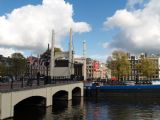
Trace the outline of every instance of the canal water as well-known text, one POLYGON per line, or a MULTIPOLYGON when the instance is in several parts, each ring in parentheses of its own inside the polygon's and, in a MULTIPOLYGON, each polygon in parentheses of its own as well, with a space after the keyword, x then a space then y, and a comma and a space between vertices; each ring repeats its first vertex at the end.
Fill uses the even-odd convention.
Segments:
POLYGON ((82 98, 77 98, 70 101, 57 101, 55 105, 52 106, 45 109, 46 108, 26 108, 16 113, 14 118, 9 120, 160 120, 160 100, 156 100, 151 98, 145 98, 141 99, 135 98, 137 99, 131 98, 124 99, 112 98, 108 99, 104 98, 103 99, 89 98, 88 99, 82 98))

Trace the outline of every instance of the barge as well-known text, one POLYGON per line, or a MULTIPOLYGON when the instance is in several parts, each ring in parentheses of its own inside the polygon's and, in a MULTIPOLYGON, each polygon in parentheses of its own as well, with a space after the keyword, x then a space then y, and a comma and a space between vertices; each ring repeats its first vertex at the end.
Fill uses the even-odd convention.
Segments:
POLYGON ((122 85, 105 85, 97 83, 93 83, 89 85, 84 86, 85 92, 86 97, 123 97, 121 98, 126 97, 134 97, 135 99, 135 97, 139 98, 137 97, 154 98, 160 98, 160 84, 159 84, 160 82, 152 82, 152 84, 130 84, 126 85, 128 84, 122 85))

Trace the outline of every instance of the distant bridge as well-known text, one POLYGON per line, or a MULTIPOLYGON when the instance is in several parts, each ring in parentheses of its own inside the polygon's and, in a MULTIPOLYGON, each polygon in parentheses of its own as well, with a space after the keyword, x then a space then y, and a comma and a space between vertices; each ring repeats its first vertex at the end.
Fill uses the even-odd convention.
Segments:
POLYGON ((20 104, 30 102, 34 104, 40 104, 45 106, 49 106, 53 105, 55 99, 59 99, 70 100, 75 96, 83 96, 83 82, 77 81, 73 81, 75 82, 69 82, 58 84, 50 84, 42 86, 38 86, 15 89, 3 90, 0 91, 0 119, 4 119, 6 118, 13 117, 14 116, 15 108, 20 104))

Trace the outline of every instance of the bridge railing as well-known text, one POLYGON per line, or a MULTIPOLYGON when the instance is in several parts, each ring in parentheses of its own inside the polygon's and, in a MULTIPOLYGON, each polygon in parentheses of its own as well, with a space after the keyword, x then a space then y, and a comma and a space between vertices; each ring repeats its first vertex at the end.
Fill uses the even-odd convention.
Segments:
POLYGON ((63 84, 69 84, 74 82, 81 81, 83 80, 83 76, 76 76, 72 77, 66 76, 58 76, 52 78, 52 80, 50 76, 45 76, 42 78, 33 79, 29 78, 31 79, 27 78, 29 79, 22 78, 19 80, 3 82, 0 82, 0 91, 6 90, 19 89, 27 88, 36 87, 43 86, 51 84, 56 84, 54 85, 63 84))

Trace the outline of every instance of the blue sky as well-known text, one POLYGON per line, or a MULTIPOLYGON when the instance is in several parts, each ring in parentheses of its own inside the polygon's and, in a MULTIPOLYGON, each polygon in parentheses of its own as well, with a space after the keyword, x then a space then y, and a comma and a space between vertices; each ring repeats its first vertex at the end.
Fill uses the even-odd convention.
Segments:
POLYGON ((0 50, 1 54, 5 55, 5 54, 9 55, 13 52, 18 51, 22 52, 27 55, 34 54, 40 54, 47 46, 50 41, 50 33, 51 28, 54 28, 56 32, 56 46, 66 50, 68 49, 69 32, 69 28, 72 26, 74 33, 73 37, 74 43, 74 47, 76 55, 81 56, 82 54, 82 43, 84 39, 87 43, 87 57, 89 57, 100 60, 105 61, 112 51, 116 49, 121 49, 132 53, 149 52, 159 52, 160 39, 160 27, 157 27, 160 23, 159 19, 160 15, 160 0, 95 0, 64 0, 43 0, 0 0, 0 23, 1 27, 0 32, 0 50), (152 43, 149 41, 155 41, 152 43))

